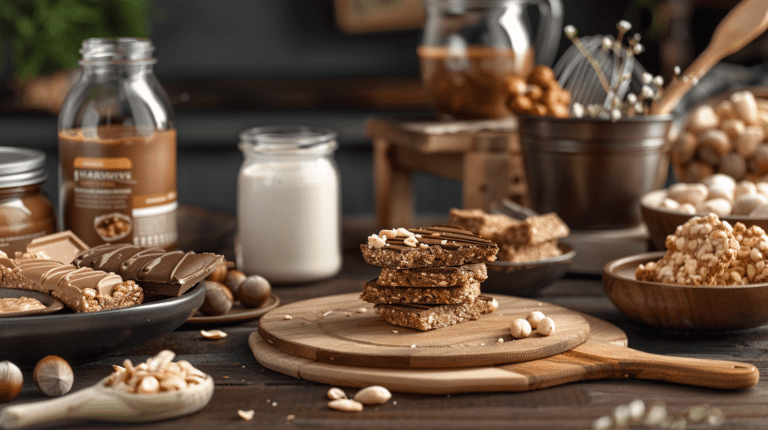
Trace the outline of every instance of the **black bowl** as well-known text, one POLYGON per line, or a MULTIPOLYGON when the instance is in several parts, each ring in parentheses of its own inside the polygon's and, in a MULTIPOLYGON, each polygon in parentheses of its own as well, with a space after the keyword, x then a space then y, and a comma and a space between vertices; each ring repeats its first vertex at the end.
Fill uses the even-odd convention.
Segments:
POLYGON ((200 283, 180 297, 172 297, 126 308, 86 313, 63 313, 35 316, 4 318, 0 321, 0 361, 8 360, 22 368, 32 368, 42 358, 48 355, 57 355, 74 364, 91 361, 119 350, 133 347, 170 332, 182 325, 203 303, 205 296, 204 283, 200 283))
POLYGON ((489 278, 482 283, 482 291, 517 296, 533 296, 540 290, 566 275, 576 251, 564 244, 558 244, 563 255, 539 260, 524 262, 517 262, 497 261, 490 263, 486 263, 489 278))

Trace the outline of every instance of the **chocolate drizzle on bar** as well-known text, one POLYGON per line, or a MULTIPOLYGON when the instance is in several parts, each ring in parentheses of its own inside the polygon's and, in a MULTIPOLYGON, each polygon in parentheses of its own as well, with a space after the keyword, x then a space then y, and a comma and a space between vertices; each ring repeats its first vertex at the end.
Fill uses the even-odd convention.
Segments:
POLYGON ((131 279, 141 284, 145 291, 161 295, 178 296, 182 294, 213 271, 217 262, 224 258, 211 253, 197 254, 193 252, 174 251, 169 252, 159 248, 144 248, 127 244, 104 244, 96 247, 82 253, 75 258, 73 264, 78 267, 89 267, 109 272, 115 272, 124 279, 131 279))
MULTIPOLYGON (((456 249, 462 246, 472 245, 479 246, 497 246, 494 242, 474 234, 466 230, 451 226, 440 225, 431 227, 407 229, 409 232, 422 237, 415 237, 420 243, 424 243, 428 245, 439 245, 444 248, 449 249, 456 249)), ((402 250, 414 248, 404 243, 406 237, 403 236, 387 239, 388 248, 392 248, 402 250)))

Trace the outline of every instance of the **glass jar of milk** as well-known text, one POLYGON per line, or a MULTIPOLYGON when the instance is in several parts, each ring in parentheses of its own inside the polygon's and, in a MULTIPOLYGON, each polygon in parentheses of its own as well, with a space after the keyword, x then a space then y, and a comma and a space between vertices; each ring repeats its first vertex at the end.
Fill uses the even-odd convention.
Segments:
POLYGON ((337 147, 336 134, 325 128, 291 126, 254 127, 241 133, 239 146, 245 157, 239 176, 238 186, 236 256, 238 268, 249 275, 258 274, 275 284, 301 283, 332 277, 338 273, 342 264, 342 252, 340 222, 340 173, 332 155, 337 147))

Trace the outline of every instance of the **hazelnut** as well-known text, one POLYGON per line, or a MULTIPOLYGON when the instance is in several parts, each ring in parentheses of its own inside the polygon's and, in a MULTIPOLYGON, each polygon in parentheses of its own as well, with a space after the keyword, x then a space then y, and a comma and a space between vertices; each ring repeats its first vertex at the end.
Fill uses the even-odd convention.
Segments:
POLYGON ((532 110, 532 114, 538 116, 546 116, 548 112, 547 108, 544 104, 536 102, 538 103, 534 103, 532 110))
POLYGON ((33 373, 33 379, 35 384, 41 392, 48 396, 54 397, 63 395, 69 392, 73 384, 74 376, 72 369, 65 359, 54 355, 49 355, 40 360, 35 367, 33 373))
POLYGON ((268 280, 258 275, 252 275, 245 278, 237 292, 236 296, 243 305, 254 308, 261 306, 271 295, 271 286, 268 280))
POLYGON ((724 100, 715 105, 714 110, 718 117, 722 119, 726 119, 735 118, 736 116, 734 111, 733 104, 730 100, 724 100))
POLYGON ((558 118, 567 118, 569 117, 569 113, 567 105, 556 104, 554 105, 550 105, 549 112, 550 115, 555 117, 558 118))
POLYGON ((765 136, 765 132, 761 126, 748 126, 736 137, 735 144, 735 148, 738 153, 747 158, 751 157, 755 150, 763 140, 765 136))
POLYGON ((539 86, 542 88, 549 88, 557 84, 557 82, 554 71, 550 68, 544 65, 536 65, 528 78, 528 82, 539 86))
POLYGON ((756 100, 753 93, 749 91, 741 91, 731 94, 730 101, 732 102, 734 111, 738 117, 748 124, 757 124, 758 118, 758 109, 756 100))
POLYGON ((533 101, 535 102, 539 101, 543 101, 544 92, 542 88, 536 85, 530 85, 527 87, 527 91, 525 95, 533 101))
POLYGON ((224 285, 218 282, 205 280, 204 283, 206 293, 204 302, 203 303, 199 310, 205 314, 210 315, 222 315, 226 313, 232 308, 234 300, 232 292, 224 285))
POLYGON ((704 130, 712 129, 718 126, 720 119, 711 106, 707 105, 702 105, 691 112, 686 129, 697 135, 704 130))
POLYGON ((696 161, 693 161, 686 166, 685 174, 683 176, 682 180, 690 183, 697 182, 702 179, 713 174, 714 172, 713 168, 710 165, 696 161))
POLYGON ((223 282, 226 276, 228 269, 226 261, 221 260, 215 263, 215 269, 204 279, 206 280, 221 283, 223 282))
POLYGON ((540 311, 532 311, 527 315, 526 319, 530 325, 532 329, 536 329, 538 325, 538 323, 546 316, 540 311))
POLYGON ((690 160, 693 156, 697 147, 697 140, 695 134, 688 132, 684 132, 674 141, 671 148, 671 152, 677 162, 684 163, 690 160))
POLYGON ((228 271, 223 283, 229 288, 232 293, 236 293, 243 281, 245 280, 246 276, 243 272, 235 269, 233 269, 228 271))
POLYGON ((555 324, 553 320, 548 317, 544 317, 539 323, 537 328, 537 332, 542 335, 547 336, 551 335, 555 330, 555 324))
POLYGON ((732 177, 737 180, 743 179, 747 173, 747 163, 745 158, 741 155, 737 153, 730 153, 722 159, 719 165, 719 171, 732 177))
POLYGON ((727 134, 723 131, 718 129, 711 129, 713 130, 708 130, 699 135, 699 149, 704 148, 708 148, 712 150, 717 157, 717 161, 731 151, 731 144, 727 134))
POLYGON ((760 174, 768 172, 768 145, 764 144, 760 144, 755 150, 752 155, 752 159, 750 161, 750 166, 751 170, 755 172, 760 174))
POLYGON ((520 318, 514 320, 511 325, 510 330, 511 335, 515 338, 520 339, 530 336, 532 329, 531 324, 525 319, 520 318))
POLYGON ((726 118, 721 121, 720 129, 727 133, 729 137, 734 142, 742 132, 743 133, 746 128, 746 126, 742 120, 734 118, 726 118))
POLYGON ((0 402, 6 402, 15 398, 21 391, 23 384, 23 375, 20 369, 16 365, 9 361, 2 361, 0 364, 0 402))
POLYGON ((526 82, 522 78, 515 76, 511 76, 506 79, 506 87, 510 94, 515 96, 522 95, 526 92, 527 86, 526 82))
POLYGON ((529 113, 533 106, 533 103, 529 97, 522 95, 511 97, 508 103, 509 110, 516 114, 525 115, 529 113))

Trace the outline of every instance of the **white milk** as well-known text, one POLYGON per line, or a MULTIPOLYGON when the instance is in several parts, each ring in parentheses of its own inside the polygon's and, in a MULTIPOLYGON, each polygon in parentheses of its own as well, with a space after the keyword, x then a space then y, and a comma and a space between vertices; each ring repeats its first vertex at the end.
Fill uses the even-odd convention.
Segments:
POLYGON ((248 275, 255 274, 263 276, 273 283, 294 283, 311 281, 334 276, 340 270, 342 262, 341 252, 339 178, 338 169, 330 156, 311 156, 307 158, 285 157, 262 160, 257 156, 251 161, 247 160, 240 173, 238 188, 238 230, 236 244, 237 267, 248 275))

